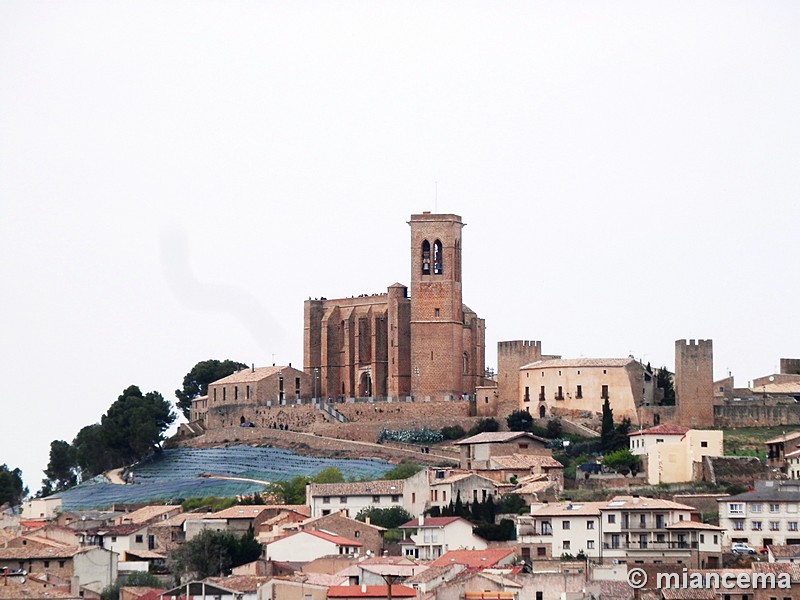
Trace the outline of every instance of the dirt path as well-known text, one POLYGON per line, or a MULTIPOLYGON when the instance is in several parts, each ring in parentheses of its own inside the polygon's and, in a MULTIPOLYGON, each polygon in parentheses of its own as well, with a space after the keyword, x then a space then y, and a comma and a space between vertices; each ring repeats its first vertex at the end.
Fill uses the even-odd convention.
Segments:
POLYGON ((110 483, 115 484, 124 485, 126 482, 122 479, 121 474, 124 468, 118 468, 104 473, 104 476, 108 479, 110 483))
POLYGON ((271 485, 271 482, 263 480, 248 478, 229 476, 214 474, 202 474, 201 477, 205 478, 220 479, 240 481, 255 483, 266 485, 271 485))

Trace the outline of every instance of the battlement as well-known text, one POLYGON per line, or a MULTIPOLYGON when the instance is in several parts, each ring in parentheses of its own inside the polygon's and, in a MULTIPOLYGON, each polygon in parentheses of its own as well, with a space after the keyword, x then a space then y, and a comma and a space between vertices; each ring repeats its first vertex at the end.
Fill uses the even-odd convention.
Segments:
POLYGON ((515 340, 511 341, 502 341, 498 342, 497 347, 498 353, 507 352, 516 352, 522 349, 536 349, 541 350, 541 341, 525 340, 515 340))
POLYGON ((712 340, 710 339, 705 340, 701 339, 696 340, 692 339, 686 340, 686 339, 676 340, 676 348, 680 346, 702 348, 712 348, 712 340))

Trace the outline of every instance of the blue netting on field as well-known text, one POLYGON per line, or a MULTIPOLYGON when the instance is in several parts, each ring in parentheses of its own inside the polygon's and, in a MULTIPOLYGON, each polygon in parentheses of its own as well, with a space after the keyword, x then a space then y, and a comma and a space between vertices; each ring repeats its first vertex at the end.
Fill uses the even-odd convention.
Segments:
POLYGON ((335 459, 304 456, 283 449, 235 446, 226 448, 206 449, 179 448, 165 450, 132 468, 135 484, 115 485, 96 478, 60 494, 63 510, 91 509, 104 508, 114 504, 161 501, 210 496, 230 497, 263 491, 264 484, 199 477, 203 474, 214 474, 270 481, 289 479, 298 475, 312 476, 327 467, 336 467, 348 478, 379 478, 394 466, 384 461, 375 459, 335 459))

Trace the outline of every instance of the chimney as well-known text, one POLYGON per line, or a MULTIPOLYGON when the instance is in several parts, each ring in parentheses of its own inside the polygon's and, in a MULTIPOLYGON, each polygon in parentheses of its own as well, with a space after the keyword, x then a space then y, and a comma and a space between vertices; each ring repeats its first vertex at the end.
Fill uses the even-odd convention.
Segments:
POLYGON ((420 527, 424 525, 424 517, 423 515, 419 515, 418 518, 418 524, 420 527))
POLYGON ((254 363, 252 363, 251 366, 251 372, 254 372, 255 368, 254 367, 254 363))
POLYGON ((368 593, 367 592, 367 587, 366 583, 362 583, 361 588, 361 592, 364 594, 368 593))
POLYGON ((292 366, 292 364, 290 361, 288 364, 289 368, 293 367, 292 366))
POLYGON ((365 520, 365 524, 370 525, 371 523, 371 518, 370 516, 366 516, 365 520))

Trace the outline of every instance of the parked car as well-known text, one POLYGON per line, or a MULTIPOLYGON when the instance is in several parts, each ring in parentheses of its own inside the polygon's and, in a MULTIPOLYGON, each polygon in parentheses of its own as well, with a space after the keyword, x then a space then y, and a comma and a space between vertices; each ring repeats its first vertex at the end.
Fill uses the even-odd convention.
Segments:
POLYGON ((731 547, 731 552, 737 554, 756 554, 756 550, 747 544, 745 543, 733 543, 731 547))

